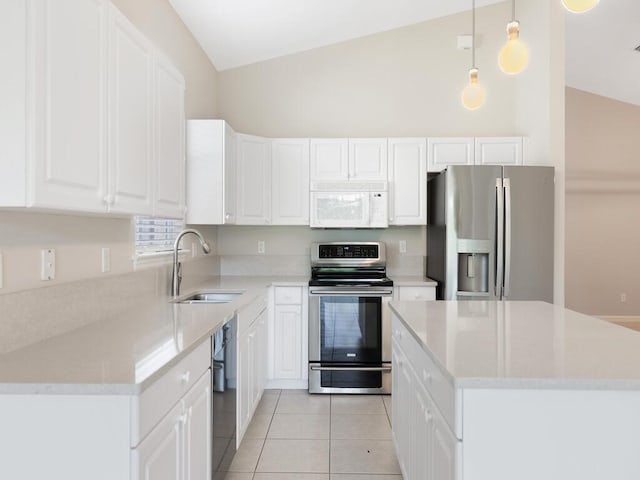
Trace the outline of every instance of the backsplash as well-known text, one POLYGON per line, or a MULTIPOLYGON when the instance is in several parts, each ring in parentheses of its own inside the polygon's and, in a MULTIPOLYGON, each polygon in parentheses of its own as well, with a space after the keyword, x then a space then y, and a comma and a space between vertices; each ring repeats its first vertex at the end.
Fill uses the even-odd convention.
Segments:
MULTIPOLYGON (((171 266, 166 265, 140 271, 60 284, 0 295, 0 353, 5 353, 40 341, 106 318, 116 316, 122 313, 147 299, 170 296, 171 266)), ((184 262, 182 291, 187 290, 204 281, 208 277, 219 274, 219 258, 215 256, 207 256, 196 261, 184 262)))

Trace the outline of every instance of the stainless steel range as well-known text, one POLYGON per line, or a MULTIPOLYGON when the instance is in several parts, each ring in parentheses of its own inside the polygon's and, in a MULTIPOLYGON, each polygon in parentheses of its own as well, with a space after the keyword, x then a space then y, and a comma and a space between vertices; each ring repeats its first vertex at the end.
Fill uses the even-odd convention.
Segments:
POLYGON ((330 242, 311 244, 311 277, 309 284, 309 393, 391 393, 391 332, 389 303, 393 293, 393 282, 386 275, 386 263, 385 246, 383 242, 330 242))

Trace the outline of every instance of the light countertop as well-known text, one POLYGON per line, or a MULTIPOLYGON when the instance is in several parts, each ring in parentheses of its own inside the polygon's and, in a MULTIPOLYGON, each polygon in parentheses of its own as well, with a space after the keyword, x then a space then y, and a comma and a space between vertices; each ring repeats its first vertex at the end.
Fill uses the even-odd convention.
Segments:
POLYGON ((238 311, 261 295, 266 296, 266 288, 271 285, 307 285, 308 277, 301 276, 281 277, 216 277, 187 291, 183 291, 181 296, 191 291, 208 290, 240 291, 245 292, 229 304, 172 304, 169 297, 152 297, 141 299, 140 304, 120 315, 98 321, 0 356, 0 394, 110 394, 121 395, 136 394, 145 389, 178 361, 209 337, 238 311))
POLYGON ((391 308, 408 328, 423 349, 443 370, 458 388, 538 388, 591 389, 640 389, 640 333, 605 321, 542 302, 450 301, 413 302, 391 302, 391 308))

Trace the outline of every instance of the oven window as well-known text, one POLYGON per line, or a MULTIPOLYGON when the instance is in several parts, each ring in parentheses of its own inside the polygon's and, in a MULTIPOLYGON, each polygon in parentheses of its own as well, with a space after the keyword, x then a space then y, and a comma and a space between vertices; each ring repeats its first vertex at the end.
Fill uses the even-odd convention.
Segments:
MULTIPOLYGON (((320 300, 321 358, 321 363, 348 366, 380 366, 382 361, 382 301, 380 297, 323 296, 320 300)), ((326 387, 380 388, 382 380, 381 372, 347 372, 323 371, 321 377, 321 386, 326 387)))

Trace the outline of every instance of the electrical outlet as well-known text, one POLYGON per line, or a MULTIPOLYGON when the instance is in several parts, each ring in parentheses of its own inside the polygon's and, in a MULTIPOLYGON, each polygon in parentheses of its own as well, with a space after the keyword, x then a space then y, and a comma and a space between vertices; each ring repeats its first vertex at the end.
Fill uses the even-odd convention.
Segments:
POLYGON ((625 292, 621 292, 620 295, 620 301, 621 303, 625 303, 627 299, 626 293, 625 292))
POLYGON ((41 251, 41 280, 45 281, 49 281, 55 279, 55 268, 56 264, 55 257, 55 249, 45 249, 41 251))
POLYGON ((259 240, 258 243, 258 253, 260 254, 264 254, 265 252, 265 241, 263 240, 259 240))
POLYGON ((403 254, 407 252, 406 247, 407 247, 406 240, 400 240, 399 243, 399 252, 403 254))
POLYGON ((102 248, 101 252, 102 270, 103 273, 106 273, 110 271, 110 261, 111 263, 110 254, 110 248, 102 248))

